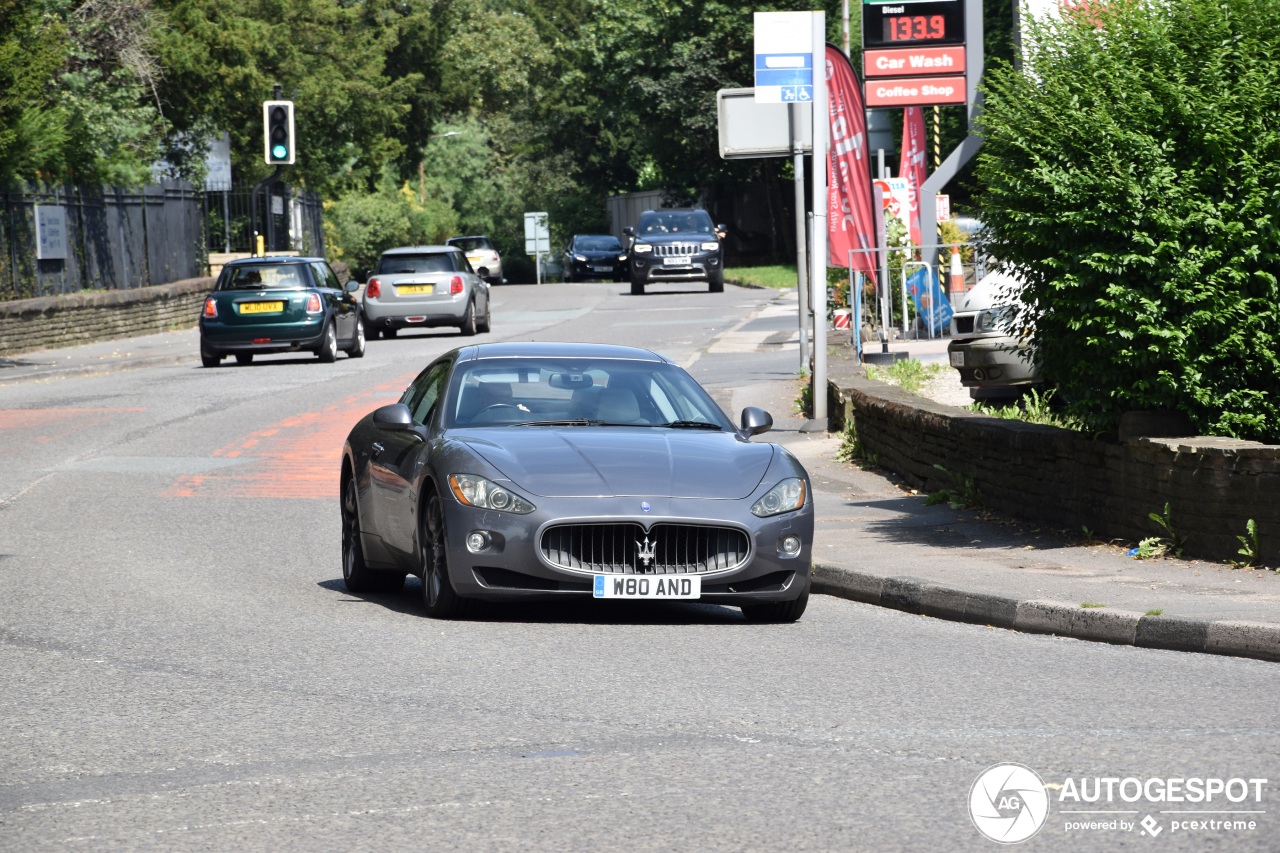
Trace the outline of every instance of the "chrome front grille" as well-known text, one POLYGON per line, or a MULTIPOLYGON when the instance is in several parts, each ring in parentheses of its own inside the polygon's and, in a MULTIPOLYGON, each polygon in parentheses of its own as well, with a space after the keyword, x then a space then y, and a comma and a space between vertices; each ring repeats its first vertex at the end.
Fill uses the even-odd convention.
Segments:
POLYGON ((698 574, 733 569, 746 563, 750 553, 749 537, 738 528, 668 523, 655 524, 647 534, 641 525, 634 523, 596 523, 553 526, 544 531, 540 545, 544 558, 554 566, 583 572, 619 574, 698 574))
POLYGON ((662 244, 654 244, 654 254, 659 257, 678 256, 691 256, 699 251, 699 244, 695 243, 664 243, 662 244))

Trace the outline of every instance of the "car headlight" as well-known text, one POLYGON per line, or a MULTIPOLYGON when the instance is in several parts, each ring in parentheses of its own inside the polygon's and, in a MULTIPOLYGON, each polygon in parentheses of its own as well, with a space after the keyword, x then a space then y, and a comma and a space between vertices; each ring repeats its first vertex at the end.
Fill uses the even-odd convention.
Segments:
POLYGON ((621 261, 626 261, 628 256, 625 254, 623 254, 618 256, 618 261, 623 262, 621 261))
POLYGON ((975 320, 975 331, 980 332, 989 332, 995 330, 996 313, 991 311, 981 311, 977 316, 975 320))
POLYGON ((652 245, 641 243, 637 243, 632 247, 632 251, 638 254, 648 253, 652 251, 652 245))
POLYGON ((586 256, 579 254, 575 254, 574 259, 580 262, 586 262, 587 260, 586 256))
POLYGON ((468 474, 455 474, 449 476, 448 480, 454 495, 462 504, 473 507, 522 514, 526 514, 535 510, 534 506, 506 489, 482 477, 468 474))
POLYGON ((779 482, 757 501, 751 508, 752 514, 763 518, 799 509, 804 506, 806 498, 806 484, 801 478, 789 478, 779 482))
POLYGON ((719 242, 705 242, 701 244, 701 251, 715 251, 719 249, 719 242))

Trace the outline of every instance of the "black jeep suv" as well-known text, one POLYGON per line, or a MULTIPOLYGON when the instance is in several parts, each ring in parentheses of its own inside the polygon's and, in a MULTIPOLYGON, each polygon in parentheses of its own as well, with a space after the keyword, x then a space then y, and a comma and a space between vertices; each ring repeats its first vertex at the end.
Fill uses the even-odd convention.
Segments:
POLYGON ((632 295, 642 295, 648 282, 661 281, 706 280, 712 293, 724 292, 723 248, 720 235, 724 232, 724 226, 714 226, 708 213, 701 209, 661 209, 642 212, 637 226, 624 229, 624 234, 631 238, 629 269, 632 295))

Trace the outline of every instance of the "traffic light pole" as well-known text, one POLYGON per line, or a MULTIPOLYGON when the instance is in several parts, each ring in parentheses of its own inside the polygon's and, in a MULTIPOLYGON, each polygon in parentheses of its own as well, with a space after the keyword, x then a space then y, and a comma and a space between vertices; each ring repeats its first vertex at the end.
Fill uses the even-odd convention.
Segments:
MULTIPOLYGON (((273 173, 261 181, 255 184, 251 196, 251 214, 254 240, 251 249, 251 255, 258 256, 266 252, 259 250, 259 238, 263 236, 262 232, 259 228, 258 205, 258 194, 264 187, 268 189, 268 198, 269 200, 269 187, 279 180, 283 167, 282 165, 277 165, 273 173)), ((274 245, 274 224, 271 218, 270 202, 268 201, 266 212, 270 235, 270 243, 274 245)))

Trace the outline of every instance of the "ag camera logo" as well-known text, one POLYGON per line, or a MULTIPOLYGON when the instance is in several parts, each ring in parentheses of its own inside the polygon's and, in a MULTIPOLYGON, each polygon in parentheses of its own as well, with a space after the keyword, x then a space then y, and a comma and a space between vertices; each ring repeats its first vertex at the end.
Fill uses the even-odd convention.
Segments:
POLYGON ((971 789, 969 799, 969 810, 971 818, 978 831, 990 840, 1005 844, 1017 843, 1033 837, 1043 826, 1048 816, 1049 798, 1042 779, 1031 769, 1019 764, 997 764, 984 771, 978 776, 971 789))

